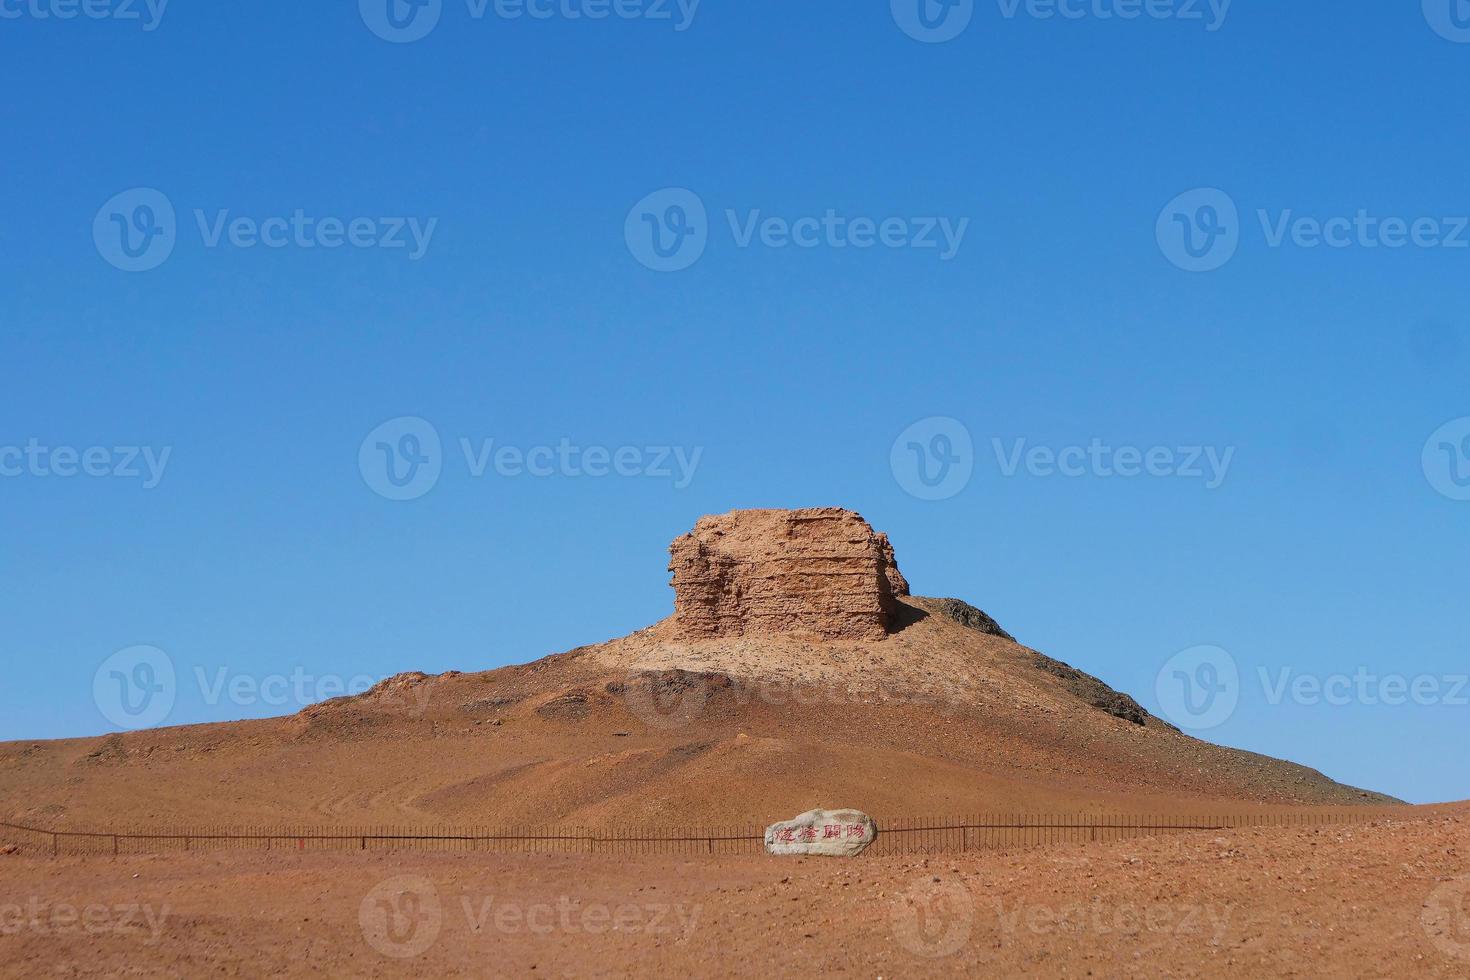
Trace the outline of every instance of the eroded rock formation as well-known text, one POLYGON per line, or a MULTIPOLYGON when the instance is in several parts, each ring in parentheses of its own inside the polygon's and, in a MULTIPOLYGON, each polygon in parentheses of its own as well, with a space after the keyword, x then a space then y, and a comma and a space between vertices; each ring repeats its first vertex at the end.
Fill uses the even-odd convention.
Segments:
POLYGON ((858 514, 838 507, 794 510, 748 510, 701 518, 692 532, 676 539, 670 547, 675 603, 675 630, 686 638, 728 637, 780 633, 832 639, 881 639, 887 634, 899 606, 895 597, 909 595, 909 586, 897 568, 891 544, 858 514))

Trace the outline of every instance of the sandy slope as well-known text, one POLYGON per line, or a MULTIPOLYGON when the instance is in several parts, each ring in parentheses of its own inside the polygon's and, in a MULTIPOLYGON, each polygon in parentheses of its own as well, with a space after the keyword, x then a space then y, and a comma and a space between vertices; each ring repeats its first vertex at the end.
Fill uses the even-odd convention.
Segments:
POLYGON ((1399 816, 1353 827, 1203 832, 1164 838, 920 859, 640 858, 465 854, 228 854, 52 861, 0 856, 0 976, 625 976, 844 975, 849 976, 1464 977, 1470 972, 1470 811, 1462 807, 1398 810, 1399 816))
POLYGON ((1200 742, 1151 717, 1139 725, 1093 705, 1097 692, 1001 634, 957 623, 938 600, 907 599, 903 628, 883 641, 814 642, 786 639, 679 641, 664 622, 630 637, 483 674, 405 675, 357 698, 339 699, 283 719, 175 728, 105 738, 0 745, 0 814, 57 828, 189 823, 267 824, 655 824, 766 822, 820 805, 860 807, 882 817, 1010 810, 1219 811, 1266 805, 1388 803, 1387 798, 1340 785, 1309 769, 1200 742))

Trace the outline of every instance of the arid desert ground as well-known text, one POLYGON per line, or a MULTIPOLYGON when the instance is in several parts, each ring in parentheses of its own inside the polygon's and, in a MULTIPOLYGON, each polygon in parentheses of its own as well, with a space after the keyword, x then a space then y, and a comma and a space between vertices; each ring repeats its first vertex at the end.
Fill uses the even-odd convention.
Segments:
POLYGON ((0 828, 0 971, 13 976, 217 975, 492 976, 797 975, 912 976, 1017 972, 1050 976, 1463 976, 1470 972, 1470 872, 1466 806, 1414 807, 1292 763, 1208 744, 1151 715, 1126 694, 1023 645, 974 605, 911 595, 887 541, 851 512, 821 509, 711 517, 673 545, 675 615, 628 637, 489 672, 402 676, 289 717, 0 746, 0 809, 6 822, 40 832, 0 828), (878 819, 879 842, 854 859, 763 855, 759 828, 816 807, 856 807, 878 819), (1205 829, 905 836, 902 821, 958 815, 1087 824, 1147 820, 1205 829), (598 839, 556 843, 393 841, 394 836, 479 835, 487 829, 598 839), (606 844, 622 835, 684 835, 693 842, 606 844))
POLYGON ((1455 808, 1412 808, 1353 828, 1241 830, 1114 843, 1057 845, 1004 853, 832 860, 808 859, 436 854, 205 854, 109 859, 4 859, 5 896, 0 908, 0 973, 7 977, 214 976, 642 976, 833 975, 868 977, 1001 975, 1084 976, 1248 976, 1463 977, 1470 973, 1470 810, 1455 808))

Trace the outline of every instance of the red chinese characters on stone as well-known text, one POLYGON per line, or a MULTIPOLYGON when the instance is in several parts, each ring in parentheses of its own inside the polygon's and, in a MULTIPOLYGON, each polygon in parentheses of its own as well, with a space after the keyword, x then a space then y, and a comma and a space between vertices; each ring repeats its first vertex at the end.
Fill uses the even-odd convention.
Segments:
POLYGON ((877 836, 877 828, 869 817, 861 811, 852 809, 812 810, 788 821, 784 821, 768 826, 765 831, 766 852, 776 855, 811 855, 837 857, 850 857, 861 853, 872 844, 877 836))

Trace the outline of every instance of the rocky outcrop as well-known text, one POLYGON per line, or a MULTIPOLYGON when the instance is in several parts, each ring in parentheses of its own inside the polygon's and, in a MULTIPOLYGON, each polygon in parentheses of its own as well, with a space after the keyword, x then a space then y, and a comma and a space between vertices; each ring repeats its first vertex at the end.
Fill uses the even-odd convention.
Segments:
POLYGON ((1140 726, 1146 725, 1149 715, 1132 697, 1115 690, 1099 679, 1062 662, 1033 651, 1034 666, 1060 679, 1067 689, 1093 707, 1140 726))
POLYGON ((983 611, 961 600, 949 598, 931 600, 941 613, 963 626, 987 634, 1014 641, 1014 637, 1002 628, 997 621, 983 611))
POLYGON ((674 629, 686 639, 791 633, 825 639, 882 639, 888 632, 899 607, 896 597, 908 595, 909 588, 895 562, 891 544, 858 514, 837 507, 794 510, 748 510, 701 518, 692 532, 673 541, 670 566, 676 595, 674 629))
MULTIPOLYGON (((1132 697, 1114 690, 1098 678, 1028 648, 1023 649, 1034 667, 1058 678, 1066 689, 1093 707, 1137 725, 1146 725, 1150 716, 1132 697)), ((930 600, 938 612, 965 627, 986 634, 1014 641, 1014 637, 1006 631, 990 616, 976 607, 957 599, 930 600)))

